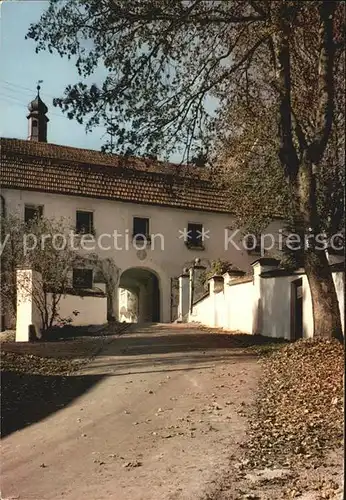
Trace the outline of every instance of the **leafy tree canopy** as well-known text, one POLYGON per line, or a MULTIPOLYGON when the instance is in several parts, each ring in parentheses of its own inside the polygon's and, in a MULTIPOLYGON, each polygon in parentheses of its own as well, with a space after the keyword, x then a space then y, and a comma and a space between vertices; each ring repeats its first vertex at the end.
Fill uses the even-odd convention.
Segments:
POLYGON ((56 104, 81 123, 86 120, 87 129, 104 122, 116 133, 118 150, 148 152, 155 154, 160 152, 171 153, 175 148, 183 147, 185 154, 195 145, 208 136, 212 114, 207 112, 205 105, 208 98, 217 98, 221 109, 232 97, 236 82, 258 57, 257 52, 263 54, 271 33, 270 15, 262 8, 262 2, 237 0, 145 0, 70 0, 66 2, 51 0, 49 6, 39 22, 31 26, 27 36, 37 42, 37 52, 44 49, 57 52, 62 56, 76 56, 76 65, 81 78, 90 76, 101 62, 109 73, 102 83, 88 86, 82 81, 66 88, 64 96, 55 100, 56 104))

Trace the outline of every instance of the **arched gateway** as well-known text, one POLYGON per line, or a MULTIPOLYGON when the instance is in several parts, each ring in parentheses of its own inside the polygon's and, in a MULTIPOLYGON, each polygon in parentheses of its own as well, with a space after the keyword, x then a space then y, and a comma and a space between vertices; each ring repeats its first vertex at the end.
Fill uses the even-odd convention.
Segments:
POLYGON ((119 308, 118 315, 120 321, 135 322, 158 322, 161 320, 160 307, 160 286, 158 276, 152 270, 145 268, 135 267, 125 270, 121 275, 119 284, 118 299, 119 308))

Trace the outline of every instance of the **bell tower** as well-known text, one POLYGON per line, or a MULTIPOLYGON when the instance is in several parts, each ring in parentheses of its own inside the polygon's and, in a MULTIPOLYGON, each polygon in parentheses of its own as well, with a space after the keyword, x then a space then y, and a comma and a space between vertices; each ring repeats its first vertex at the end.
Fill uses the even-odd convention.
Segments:
POLYGON ((47 142, 47 124, 49 120, 45 113, 49 112, 47 107, 40 97, 40 85, 41 81, 39 81, 37 87, 37 95, 35 99, 28 105, 29 114, 27 115, 28 123, 28 140, 40 142, 47 142))

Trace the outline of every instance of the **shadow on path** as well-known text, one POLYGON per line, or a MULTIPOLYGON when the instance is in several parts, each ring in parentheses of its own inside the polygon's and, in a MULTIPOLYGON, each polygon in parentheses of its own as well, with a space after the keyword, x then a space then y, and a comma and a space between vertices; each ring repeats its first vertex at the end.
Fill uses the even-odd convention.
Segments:
MULTIPOLYGON (((133 335, 131 332, 117 338, 112 342, 107 350, 106 355, 113 356, 131 356, 182 353, 183 356, 188 352, 209 351, 231 349, 244 349, 257 346, 264 346, 270 344, 283 344, 283 340, 256 335, 217 333, 202 333, 187 329, 186 333, 172 331, 172 328, 162 328, 160 324, 160 329, 156 331, 145 326, 133 330, 133 335)), ((250 352, 245 354, 243 355, 250 355, 250 352)))
POLYGON ((31 424, 35 423, 66 406, 76 398, 80 396, 87 391, 95 384, 99 382, 103 377, 102 375, 88 376, 51 376, 27 374, 4 371, 1 374, 1 432, 2 438, 31 424))

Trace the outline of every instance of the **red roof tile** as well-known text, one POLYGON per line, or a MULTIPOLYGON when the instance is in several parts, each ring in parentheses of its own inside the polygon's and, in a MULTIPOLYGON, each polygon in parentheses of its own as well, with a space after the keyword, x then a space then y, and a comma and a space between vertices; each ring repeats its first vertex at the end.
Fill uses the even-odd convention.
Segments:
POLYGON ((49 193, 55 193, 117 200, 145 204, 151 204, 196 210, 229 213, 227 196, 211 185, 208 170, 190 166, 182 166, 141 158, 112 155, 96 151, 25 140, 0 138, 0 183, 3 188, 43 191, 49 193))

